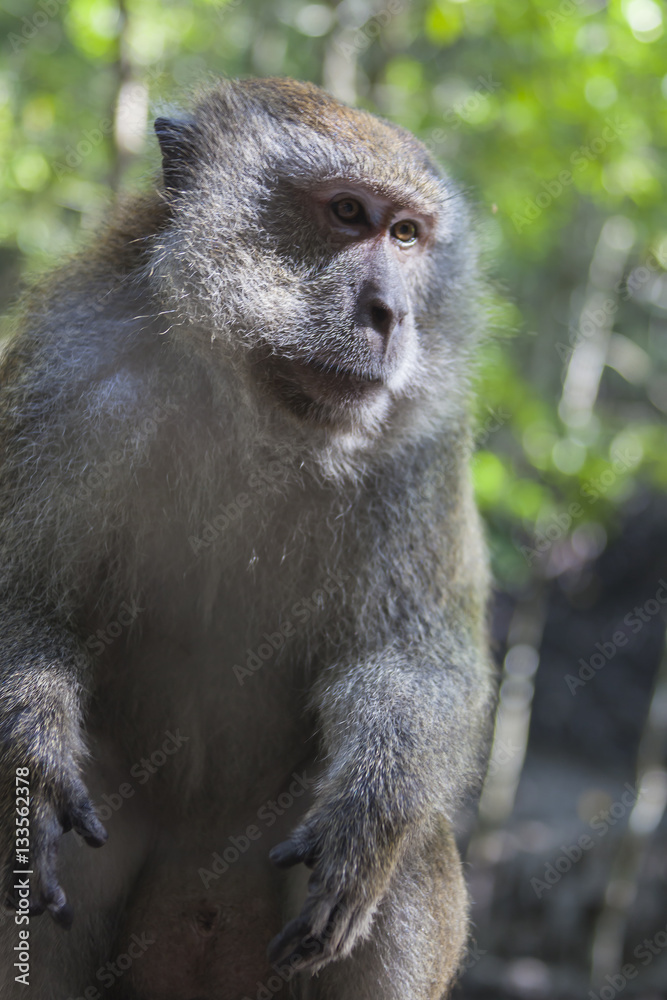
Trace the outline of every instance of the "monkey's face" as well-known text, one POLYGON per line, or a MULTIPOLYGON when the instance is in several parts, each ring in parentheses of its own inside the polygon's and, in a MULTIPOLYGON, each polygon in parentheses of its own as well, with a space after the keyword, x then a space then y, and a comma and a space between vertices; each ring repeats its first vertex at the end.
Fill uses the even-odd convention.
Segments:
POLYGON ((224 84, 186 125, 160 120, 156 125, 165 161, 165 184, 177 189, 173 198, 176 281, 181 300, 211 337, 228 346, 249 389, 260 395, 263 405, 287 412, 302 423, 322 425, 333 431, 379 434, 389 419, 437 388, 445 396, 459 391, 452 373, 461 350, 459 304, 453 294, 469 264, 464 212, 457 194, 430 161, 423 146, 406 133, 363 112, 347 109, 317 89, 287 81, 249 81, 224 84))
POLYGON ((304 187, 285 181, 281 183, 262 212, 265 251, 279 259, 277 274, 286 270, 301 277, 293 292, 291 325, 284 330, 274 330, 255 347, 253 355, 262 384, 284 406, 301 419, 343 427, 384 417, 395 399, 412 390, 419 378, 419 345, 413 296, 423 258, 433 238, 434 218, 424 206, 399 202, 373 191, 370 185, 343 180, 304 187), (289 231, 284 224, 291 217, 289 231))

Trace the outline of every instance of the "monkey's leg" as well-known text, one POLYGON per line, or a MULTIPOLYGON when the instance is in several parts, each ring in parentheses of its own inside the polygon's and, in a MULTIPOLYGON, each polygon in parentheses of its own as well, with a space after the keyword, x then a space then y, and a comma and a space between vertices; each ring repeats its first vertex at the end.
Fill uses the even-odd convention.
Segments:
POLYGON ((438 1000, 447 995, 460 966, 466 940, 467 922, 467 895, 458 854, 451 831, 443 823, 416 853, 408 852, 394 874, 390 886, 378 909, 368 939, 358 943, 347 958, 329 963, 319 973, 303 978, 301 1000, 438 1000))

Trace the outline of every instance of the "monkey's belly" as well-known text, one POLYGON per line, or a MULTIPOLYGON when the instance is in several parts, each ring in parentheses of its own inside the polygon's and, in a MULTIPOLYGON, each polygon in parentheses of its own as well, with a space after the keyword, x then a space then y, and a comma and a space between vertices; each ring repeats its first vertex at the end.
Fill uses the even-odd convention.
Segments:
POLYGON ((66 852, 64 881, 79 920, 86 921, 100 904, 106 913, 115 912, 116 934, 112 946, 94 957, 95 979, 109 998, 127 996, 124 992, 131 983, 133 1000, 253 1000, 269 980, 269 996, 288 996, 288 988, 280 984, 293 978, 290 968, 276 971, 266 958, 267 945, 296 911, 304 893, 290 901, 294 875, 277 870, 268 859, 270 849, 285 838, 310 806, 316 771, 308 764, 267 774, 247 788, 245 804, 239 808, 242 788, 226 794, 222 774, 218 794, 182 802, 176 784, 166 781, 167 762, 142 786, 143 771, 160 764, 163 758, 148 756, 131 784, 125 763, 112 765, 113 751, 100 745, 102 760, 88 777, 110 840, 98 853, 74 844, 66 852))
POLYGON ((145 951, 133 965, 130 981, 138 997, 147 1000, 238 1000, 245 996, 255 996, 261 983, 275 975, 266 958, 266 946, 281 926, 281 906, 270 886, 269 876, 257 859, 245 856, 206 889, 197 880, 194 864, 174 869, 166 867, 152 873, 141 886, 133 907, 127 914, 125 939, 144 941, 145 951))
POLYGON ((266 956, 267 944, 279 932, 289 914, 286 893, 289 876, 272 868, 267 851, 287 834, 302 812, 294 805, 284 809, 274 799, 272 806, 260 809, 260 814, 242 818, 236 829, 202 831, 185 827, 163 833, 148 859, 123 919, 119 953, 124 949, 124 941, 143 942, 144 950, 133 964, 129 981, 141 1000, 237 1000, 256 996, 261 986, 271 979, 270 995, 284 995, 280 974, 286 983, 292 977, 289 967, 279 970, 271 967, 266 956))
POLYGON ((90 717, 90 738, 95 761, 84 776, 99 814, 109 833, 108 843, 92 857, 98 874, 77 870, 84 847, 64 875, 68 894, 85 922, 101 897, 117 928, 112 944, 95 956, 94 979, 102 967, 103 996, 125 998, 130 983, 132 1000, 255 1000, 261 985, 271 979, 270 996, 281 996, 282 988, 266 956, 268 944, 303 902, 304 892, 292 907, 287 897, 293 878, 270 863, 269 850, 287 837, 309 808, 316 770, 305 761, 315 752, 312 723, 305 719, 300 691, 304 681, 282 672, 283 662, 277 655, 241 683, 232 669, 246 651, 246 637, 222 656, 218 636, 185 655, 166 632, 145 628, 146 646, 127 662, 120 697, 117 670, 97 701, 101 709, 90 717), (128 954, 130 964, 115 984, 103 977, 117 974, 105 964, 128 954), (78 884, 84 901, 77 906, 78 884), (134 706, 128 719, 126 705, 134 706))

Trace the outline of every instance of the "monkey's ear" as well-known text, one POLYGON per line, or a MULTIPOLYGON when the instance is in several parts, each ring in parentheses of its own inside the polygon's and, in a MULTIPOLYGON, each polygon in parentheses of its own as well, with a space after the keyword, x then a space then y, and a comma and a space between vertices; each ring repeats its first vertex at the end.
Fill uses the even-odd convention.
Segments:
POLYGON ((193 168, 197 160, 198 142, 198 133, 194 121, 158 117, 153 124, 162 152, 164 185, 166 190, 175 193, 185 190, 192 176, 193 168))

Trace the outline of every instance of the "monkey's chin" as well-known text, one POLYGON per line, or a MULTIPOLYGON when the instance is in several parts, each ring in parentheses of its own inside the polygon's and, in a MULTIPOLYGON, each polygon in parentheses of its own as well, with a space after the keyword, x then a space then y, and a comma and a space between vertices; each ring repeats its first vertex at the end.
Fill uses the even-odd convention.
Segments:
POLYGON ((281 404, 300 420, 312 422, 335 429, 349 430, 364 424, 366 418, 379 408, 384 409, 388 394, 387 388, 380 379, 360 376, 352 371, 319 363, 272 358, 267 375, 271 390, 281 404))

